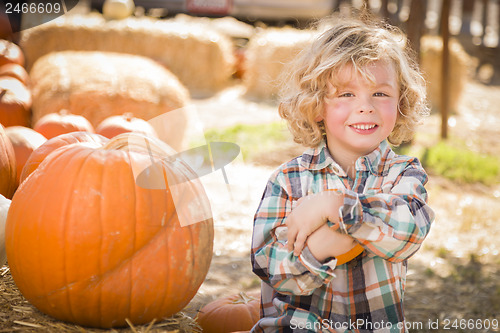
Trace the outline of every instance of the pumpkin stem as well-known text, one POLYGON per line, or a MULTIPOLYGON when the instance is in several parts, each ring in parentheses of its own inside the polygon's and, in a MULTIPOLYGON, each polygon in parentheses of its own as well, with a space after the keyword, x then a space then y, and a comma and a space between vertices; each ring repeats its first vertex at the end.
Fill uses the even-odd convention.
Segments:
POLYGON ((242 304, 247 304, 253 300, 255 300, 257 299, 253 297, 248 295, 244 292, 240 292, 239 294, 239 298, 233 301, 232 303, 235 304, 239 304, 244 303, 242 304))
POLYGON ((127 122, 130 122, 133 118, 133 116, 134 118, 133 113, 129 112, 127 112, 123 114, 123 116, 127 122))

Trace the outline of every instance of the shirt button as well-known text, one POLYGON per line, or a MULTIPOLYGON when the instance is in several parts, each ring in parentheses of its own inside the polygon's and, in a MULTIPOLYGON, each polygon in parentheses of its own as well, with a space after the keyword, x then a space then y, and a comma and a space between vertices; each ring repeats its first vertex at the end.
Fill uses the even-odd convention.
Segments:
POLYGON ((333 171, 336 175, 339 175, 341 172, 340 168, 336 165, 333 165, 331 166, 333 171))

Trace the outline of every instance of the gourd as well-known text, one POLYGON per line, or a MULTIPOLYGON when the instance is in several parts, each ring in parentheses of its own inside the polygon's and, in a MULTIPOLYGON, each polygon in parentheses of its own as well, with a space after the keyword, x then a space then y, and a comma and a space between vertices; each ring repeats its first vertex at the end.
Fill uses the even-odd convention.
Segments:
POLYGON ((50 113, 43 116, 35 123, 33 129, 43 135, 48 139, 50 139, 59 135, 79 131, 86 131, 94 134, 94 129, 90 122, 83 116, 69 113, 68 111, 63 109, 58 112, 50 113))
POLYGON ((196 293, 208 272, 213 252, 213 223, 208 199, 200 182, 193 178, 193 172, 185 163, 168 158, 174 151, 160 141, 134 133, 126 133, 114 138, 98 148, 79 143, 63 146, 49 154, 30 176, 21 184, 13 198, 6 224, 6 250, 12 276, 18 288, 27 300, 41 311, 57 319, 85 326, 105 328, 126 326, 128 322, 139 325, 173 315, 185 307, 196 293), (155 189, 139 184, 137 180, 140 176, 153 178, 151 184, 159 185, 155 189), (174 192, 184 199, 174 203, 174 192), (181 225, 181 217, 191 223, 181 225), (204 213, 204 219, 199 219, 200 212, 204 213))
POLYGON ((31 153, 23 168, 20 178, 21 183, 30 175, 49 154, 60 147, 77 143, 83 143, 88 146, 99 147, 106 143, 108 139, 100 135, 93 133, 79 131, 59 135, 59 136, 52 138, 48 140, 31 153))
POLYGON ((146 135, 154 137, 158 137, 156 132, 152 125, 151 125, 145 120, 140 118, 134 117, 132 113, 125 113, 122 115, 110 116, 102 121, 96 128, 96 133, 104 136, 108 138, 111 138, 119 134, 130 132, 142 133, 146 135))
POLYGON ((201 308, 197 315, 196 320, 202 328, 204 333, 221 333, 250 330, 257 322, 260 316, 260 293, 252 293, 248 295, 242 292, 241 293, 221 298, 211 302, 201 308))
POLYGON ((16 159, 13 146, 10 140, 7 136, 5 132, 4 128, 0 123, 0 180, 1 178, 0 187, 0 194, 8 198, 12 198, 17 185, 16 170, 16 159))
POLYGON ((11 200, 10 200, 6 198, 2 195, 0 195, 0 267, 4 265, 7 261, 6 253, 5 248, 5 225, 7 217, 7 214, 10 206, 11 200))

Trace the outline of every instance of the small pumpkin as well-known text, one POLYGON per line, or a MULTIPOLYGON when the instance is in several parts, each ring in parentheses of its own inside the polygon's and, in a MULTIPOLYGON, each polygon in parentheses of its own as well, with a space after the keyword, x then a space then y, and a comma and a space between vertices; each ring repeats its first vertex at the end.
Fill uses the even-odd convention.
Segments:
POLYGON ((30 128, 21 126, 13 126, 5 128, 5 133, 11 142, 13 147, 16 161, 16 189, 19 184, 23 168, 23 167, 33 151, 47 141, 47 140, 44 136, 30 128))
POLYGON ((6 198, 2 195, 0 195, 0 267, 4 265, 7 262, 7 258, 5 248, 5 226, 7 218, 7 215, 11 202, 12 201, 6 198))
POLYGON ((13 197, 6 224, 6 252, 12 276, 18 288, 27 300, 41 311, 57 319, 85 326, 105 328, 127 326, 127 322, 139 325, 173 315, 185 307, 196 293, 208 271, 212 257, 214 229, 208 199, 199 181, 188 181, 193 175, 191 170, 185 163, 167 158, 175 152, 157 140, 133 133, 127 133, 116 137, 97 148, 78 143, 64 146, 50 153, 32 174, 22 183, 13 197), (137 171, 152 164, 157 167, 164 186, 154 189, 139 186, 134 175, 137 171), (181 227, 179 212, 183 210, 189 219, 202 210, 207 218, 181 227), (187 193, 185 201, 174 203, 173 195, 174 191, 181 191, 180 197, 187 193), (184 185, 170 188, 171 183, 184 185), (190 207, 185 210, 180 204, 190 207))
POLYGON ((98 125, 95 132, 108 138, 111 138, 120 134, 129 132, 133 132, 140 133, 153 137, 157 138, 158 136, 155 130, 152 125, 145 120, 140 118, 134 117, 132 113, 125 113, 122 115, 111 116, 105 119, 98 125))
POLYGON ((241 291, 240 293, 218 299, 207 304, 199 310, 196 320, 202 328, 204 333, 225 333, 249 330, 256 324, 260 317, 260 292, 247 294, 241 291))
POLYGON ((28 73, 24 67, 16 63, 8 63, 1 66, 0 67, 0 77, 11 77, 17 79, 21 82, 26 86, 30 86, 30 78, 28 73))
POLYGON ((20 80, 10 77, 0 77, 0 122, 6 127, 19 125, 18 126, 30 127, 31 119, 31 113, 32 97, 31 92, 20 80))
POLYGON ((0 187, 0 194, 10 199, 14 193, 17 185, 16 168, 16 159, 14 149, 10 140, 6 134, 3 126, 0 123, 0 180, 1 178, 0 187))
POLYGON ((86 131, 94 134, 94 129, 91 123, 83 116, 69 113, 68 111, 63 109, 58 112, 46 114, 42 117, 34 124, 33 129, 43 135, 48 139, 50 139, 59 135, 79 131, 86 131))
POLYGON ((26 162, 23 168, 20 179, 21 184, 39 165, 50 153, 63 146, 78 143, 83 143, 91 147, 99 147, 105 144, 109 139, 97 134, 80 131, 78 132, 71 132, 57 136, 48 140, 35 150, 32 153, 26 162))
POLYGON ((20 47, 16 44, 10 41, 4 39, 0 39, 0 66, 9 63, 15 63, 24 66, 25 64, 25 59, 24 54, 20 47))

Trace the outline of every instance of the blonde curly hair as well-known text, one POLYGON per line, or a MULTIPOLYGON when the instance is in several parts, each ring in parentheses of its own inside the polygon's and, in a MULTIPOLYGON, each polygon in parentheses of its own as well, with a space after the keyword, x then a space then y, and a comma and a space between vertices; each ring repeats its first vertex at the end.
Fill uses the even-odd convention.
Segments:
POLYGON ((399 86, 399 112, 395 126, 387 140, 393 145, 398 145, 405 141, 409 141, 413 136, 417 125, 423 116, 429 113, 426 94, 425 81, 411 55, 411 50, 404 48, 404 36, 397 28, 377 22, 372 18, 365 16, 359 19, 336 17, 330 17, 325 23, 330 27, 319 36, 308 49, 304 50, 289 64, 284 76, 279 107, 279 115, 287 121, 295 141, 309 147, 316 147, 321 141, 325 132, 323 121, 317 122, 318 117, 322 115, 329 92, 328 83, 335 85, 336 74, 349 63, 365 78, 370 79, 370 75, 366 71, 366 66, 376 61, 385 61, 394 65, 399 86))

